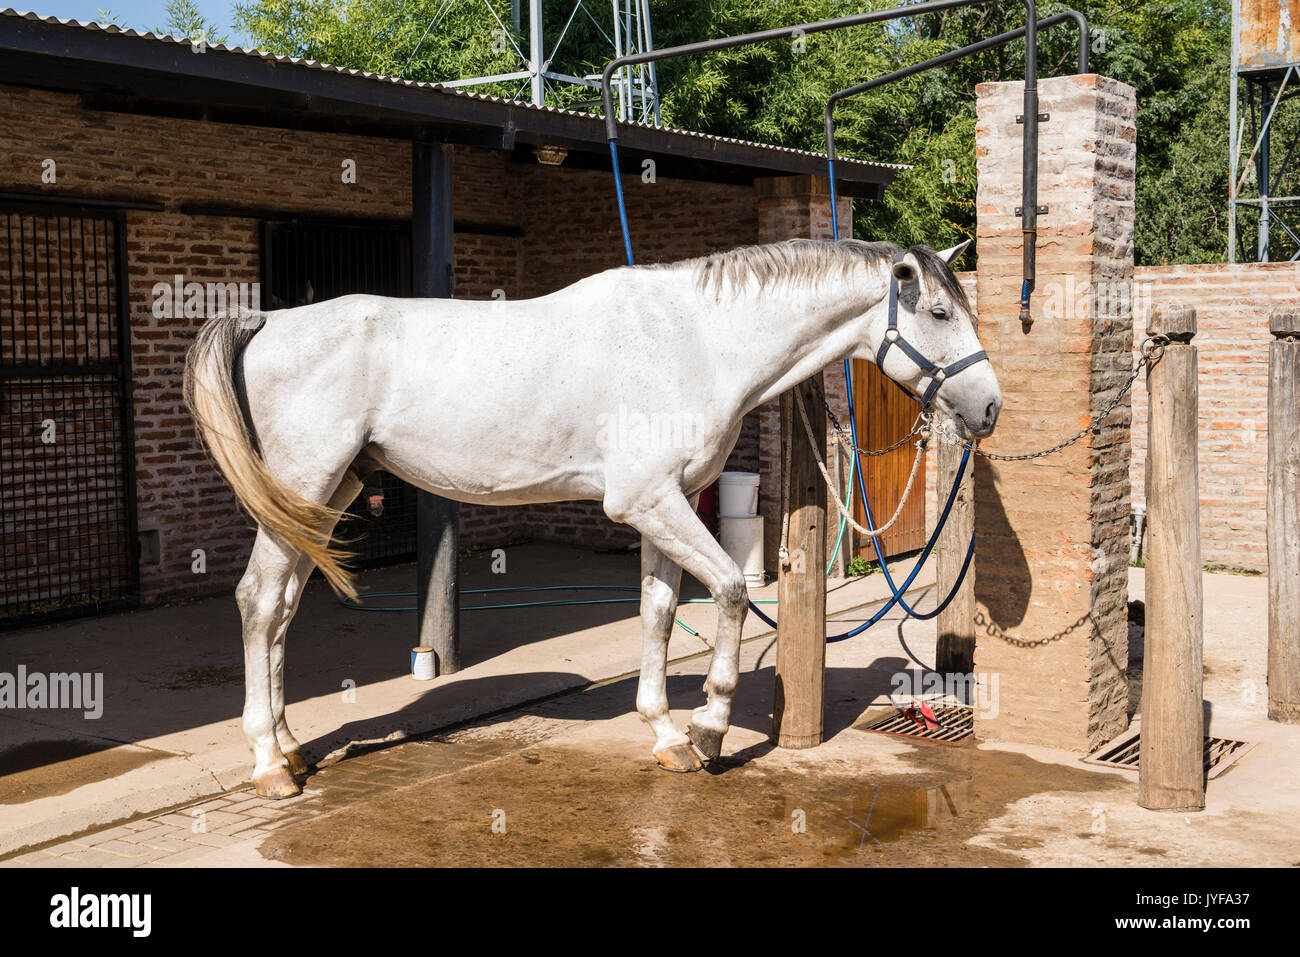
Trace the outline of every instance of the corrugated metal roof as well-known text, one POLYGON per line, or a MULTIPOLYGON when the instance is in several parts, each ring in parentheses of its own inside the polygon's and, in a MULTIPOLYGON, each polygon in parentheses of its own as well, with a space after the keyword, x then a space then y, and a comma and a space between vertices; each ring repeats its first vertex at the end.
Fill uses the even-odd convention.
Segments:
MULTIPOLYGON (((365 71, 340 67, 304 58, 278 55, 259 50, 221 44, 206 44, 206 51, 251 57, 282 64, 360 78, 371 81, 433 91, 441 95, 461 97, 524 108, 539 112, 604 120, 599 115, 503 98, 429 82, 408 80, 365 71)), ((70 28, 112 34, 189 47, 193 45, 190 39, 126 29, 109 24, 47 16, 5 8, 0 11, 0 16, 17 18, 70 28)), ((656 130, 664 133, 812 158, 826 159, 825 154, 816 152, 668 127, 620 121, 622 126, 656 130)), ((869 161, 838 157, 836 163, 895 170, 912 169, 909 165, 869 161)))

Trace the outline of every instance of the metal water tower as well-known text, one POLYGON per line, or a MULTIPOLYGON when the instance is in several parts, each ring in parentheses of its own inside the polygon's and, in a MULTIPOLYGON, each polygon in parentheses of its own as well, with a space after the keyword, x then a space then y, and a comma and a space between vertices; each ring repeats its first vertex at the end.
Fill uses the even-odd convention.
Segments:
MULTIPOLYGON (((515 54, 518 68, 505 73, 441 82, 444 87, 470 87, 490 83, 523 81, 514 99, 526 99, 538 106, 548 105, 548 92, 564 86, 585 87, 593 92, 591 106, 599 102, 600 74, 576 76, 551 69, 575 20, 581 16, 592 23, 608 43, 608 59, 649 51, 654 48, 648 0, 609 0, 613 20, 602 22, 593 15, 588 0, 575 0, 558 35, 550 44, 549 53, 544 32, 542 0, 527 0, 528 52, 524 53, 516 39, 522 42, 523 0, 511 0, 510 31, 506 29, 490 0, 482 0, 500 27, 503 40, 515 54)), ((614 85, 620 119, 659 124, 659 101, 656 72, 653 63, 621 70, 614 85)))
POLYGON ((1273 151, 1273 124, 1284 105, 1300 92, 1300 0, 1233 0, 1233 22, 1230 93, 1229 261, 1270 261, 1280 256, 1300 261, 1300 195, 1273 195, 1293 165, 1300 129, 1285 147, 1279 163, 1273 151), (1255 238, 1253 250, 1247 240, 1255 238))

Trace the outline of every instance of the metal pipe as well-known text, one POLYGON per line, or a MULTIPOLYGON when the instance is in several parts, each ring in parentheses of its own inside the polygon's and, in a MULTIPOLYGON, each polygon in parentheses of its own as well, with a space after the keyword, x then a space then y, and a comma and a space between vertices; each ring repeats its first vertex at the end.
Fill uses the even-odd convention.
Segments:
MULTIPOLYGON (((617 118, 614 112, 611 83, 613 74, 624 66, 647 63, 780 39, 790 39, 809 34, 937 12, 959 7, 991 2, 991 0, 930 0, 924 2, 830 19, 664 48, 616 58, 605 66, 602 76, 602 96, 606 121, 607 139, 617 140, 617 118)), ((1032 8, 1035 0, 1024 0, 1027 7, 1032 8)))
MULTIPOLYGON (((1025 36, 1027 28, 1021 27, 942 54, 926 60, 838 91, 828 98, 825 110, 826 149, 828 158, 833 161, 836 157, 834 142, 834 108, 839 101, 940 66, 961 58, 1003 45, 1025 36)), ((1046 29, 1060 24, 1068 20, 1074 20, 1079 27, 1079 73, 1087 72, 1089 33, 1086 18, 1079 12, 1070 10, 1039 21, 1037 25, 1039 29, 1046 29)))
MULTIPOLYGON (((809 34, 915 16, 983 3, 992 0, 931 0, 921 3, 687 44, 616 58, 606 65, 602 74, 602 96, 607 134, 613 158, 617 156, 618 117, 614 114, 611 82, 614 72, 622 67, 781 39, 791 39, 809 34)), ((1023 278, 1019 317, 1026 332, 1030 329, 1029 301, 1035 284, 1038 156, 1037 29, 1036 0, 1023 0, 1026 11, 1024 34, 1026 41, 1023 120, 1022 229, 1024 236, 1023 278)), ((1080 45, 1086 59, 1083 41, 1080 45)))

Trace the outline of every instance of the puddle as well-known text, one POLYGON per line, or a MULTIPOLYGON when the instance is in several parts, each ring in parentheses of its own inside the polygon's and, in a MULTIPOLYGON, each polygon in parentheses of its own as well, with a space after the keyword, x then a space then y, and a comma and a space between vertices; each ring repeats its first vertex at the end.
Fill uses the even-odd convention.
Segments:
POLYGON ((162 752, 139 748, 118 746, 108 742, 79 739, 35 740, 0 752, 0 804, 17 804, 66 793, 84 785, 111 778, 168 756, 162 752))
MULTIPOLYGON (((650 767, 639 753, 613 751, 608 755, 531 741, 525 749, 427 781, 369 796, 335 812, 279 827, 259 847, 265 857, 300 866, 880 866, 1017 866, 1024 861, 1015 851, 1043 844, 1066 825, 1045 820, 1032 835, 1011 835, 998 850, 966 844, 1013 801, 1044 791, 1105 791, 1124 785, 1108 775, 1038 762, 1021 755, 941 745, 914 745, 908 757, 916 772, 897 775, 858 775, 791 768, 771 752, 713 773, 675 776, 650 767)), ((325 786, 326 810, 336 801, 325 786)))

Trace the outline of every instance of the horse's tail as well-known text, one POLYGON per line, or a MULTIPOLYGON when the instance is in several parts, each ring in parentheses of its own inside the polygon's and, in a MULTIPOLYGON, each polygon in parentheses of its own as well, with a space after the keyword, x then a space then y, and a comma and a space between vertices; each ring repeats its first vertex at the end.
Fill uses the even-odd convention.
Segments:
POLYGON ((184 398, 203 442, 249 515, 263 528, 311 559, 337 593, 354 598, 356 594, 350 571, 343 566, 345 554, 330 545, 330 531, 342 513, 306 498, 286 485, 271 472, 255 445, 235 387, 235 365, 242 350, 264 323, 263 316, 232 314, 212 319, 202 327, 188 353, 184 377, 184 398))

